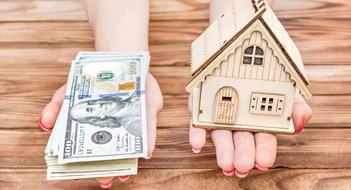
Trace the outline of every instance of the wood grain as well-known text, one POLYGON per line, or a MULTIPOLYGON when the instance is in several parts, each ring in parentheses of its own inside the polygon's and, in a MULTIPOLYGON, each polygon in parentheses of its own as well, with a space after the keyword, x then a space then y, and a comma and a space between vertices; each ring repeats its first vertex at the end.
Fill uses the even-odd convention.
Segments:
MULTIPOLYGON (((17 50, 5 49, 7 50, 0 49, 0 62, 4 69, 0 69, 0 74, 3 79, 0 83, 5 84, 4 88, 0 90, 0 94, 6 94, 26 93, 34 92, 42 85, 49 85, 46 89, 49 93, 44 95, 52 94, 59 84, 65 83, 70 65, 71 60, 74 59, 74 54, 78 52, 78 48, 72 48, 62 49, 58 48, 50 49, 39 48, 37 49, 22 49, 17 50), (10 85, 5 85, 14 83, 16 81, 18 88, 14 88, 10 85), (57 83, 58 85, 54 85, 50 88, 51 81, 57 83), (20 72, 22 77, 17 77, 20 72)), ((310 82, 310 87, 314 95, 351 95, 351 65, 344 66, 306 66, 306 72, 310 82)), ((185 88, 186 84, 190 81, 190 68, 179 66, 158 66, 156 59, 151 64, 150 72, 155 76, 159 83, 162 91, 164 95, 187 95, 185 88)), ((82 48, 82 50, 92 50, 92 48, 82 48)))
MULTIPOLYGON (((305 66, 306 71, 310 84, 310 88, 313 94, 317 96, 320 95, 351 95, 351 65, 340 66, 336 66, 305 66)), ((166 95, 184 95, 188 94, 184 87, 188 84, 191 78, 189 73, 190 68, 186 67, 150 67, 150 72, 154 74, 160 85, 163 93, 166 95), (175 83, 172 81, 178 81, 175 83)))
MULTIPOLYGON (((81 0, 5 0, 1 0, 0 17, 0 21, 14 22, 15 21, 67 21, 86 21, 87 17, 84 10, 84 6, 81 0)), ((201 19, 208 20, 208 6, 209 0, 198 0, 194 1, 190 0, 153 0, 150 5, 151 13, 150 18, 153 20, 188 20, 189 18, 203 20, 201 19)))
POLYGON ((30 0, 1 0, 0 13, 0 21, 12 22, 19 21, 73 21, 79 21, 77 20, 85 21, 87 20, 82 1, 78 0, 38 0, 34 1, 30 0))
MULTIPOLYGON (((293 136, 287 135, 278 135, 278 152, 275 167, 302 168, 351 168, 351 150, 350 146, 351 142, 351 129, 332 129, 305 129, 302 134, 293 136)), ((188 128, 159 128, 157 131, 157 139, 156 148, 151 159, 149 160, 140 159, 139 168, 162 168, 166 169, 170 168, 185 169, 218 169, 214 147, 209 133, 207 136, 207 142, 200 154, 194 154, 191 150, 188 138, 188 128)), ((50 133, 43 132, 33 123, 32 129, 0 130, 0 137, 2 140, 0 143, 0 163, 2 163, 2 168, 14 169, 19 168, 46 168, 43 151, 46 145, 50 133)))
POLYGON ((308 78, 310 82, 310 86, 309 86, 311 90, 314 95, 351 95, 351 65, 345 65, 341 66, 335 65, 325 65, 323 66, 307 66, 305 67, 308 78))
MULTIPOLYGON (((34 1, 12 0, 0 0, 2 5, 0 10, 2 13, 0 17, 0 21, 69 21, 86 20, 87 18, 84 11, 84 7, 82 2, 78 0, 38 0, 34 1)), ((331 2, 327 0, 297 0, 293 1, 287 0, 276 0, 273 7, 278 17, 293 18, 304 18, 308 17, 329 18, 349 18, 350 16, 349 12, 351 6, 347 0, 338 0, 331 2)), ((189 0, 153 0, 151 3, 151 20, 189 20, 189 18, 200 20, 208 20, 208 7, 209 0, 197 0, 193 1, 189 0)))
POLYGON ((24 62, 28 64, 40 62, 34 59, 49 59, 46 62, 59 63, 69 63, 69 61, 75 58, 76 54, 80 51, 93 51, 94 47, 92 43, 90 48, 80 46, 76 47, 67 47, 55 46, 51 44, 46 47, 28 47, 22 44, 22 45, 17 47, 11 46, 0 46, 0 56, 3 60, 2 61, 3 63, 7 63, 9 64, 19 62, 18 58, 24 59, 21 61, 22 63, 25 58, 29 58, 33 59, 26 62, 24 62), (59 61, 64 60, 65 61, 59 61))
MULTIPOLYGON (((351 180, 351 174, 350 170, 344 169, 293 169, 276 169, 265 172, 254 170, 250 174, 246 179, 240 179, 236 177, 224 177, 219 170, 199 169, 173 169, 169 170, 157 169, 140 169, 138 176, 132 176, 129 181, 123 183, 115 180, 114 184, 110 189, 128 190, 141 189, 145 190, 160 189, 199 189, 203 190, 216 189, 251 189, 264 190, 268 189, 277 190, 285 190, 292 189, 297 190, 314 189, 319 190, 323 189, 344 190, 349 190, 349 180, 351 180), (156 176, 158 177, 152 178, 149 176, 156 176)), ((49 189, 56 190, 62 189, 79 190, 77 189, 94 190, 99 188, 93 179, 84 179, 77 181, 45 181, 45 169, 0 169, 1 176, 0 179, 0 184, 3 190, 30 190, 28 189, 45 190, 49 189)))
POLYGON ((282 15, 280 20, 298 47, 300 51, 305 65, 343 65, 350 64, 351 56, 348 52, 351 52, 351 47, 346 44, 351 44, 351 38, 350 34, 351 26, 351 19, 341 19, 329 18, 331 19, 310 17, 304 18, 286 18, 286 15, 282 15))
POLYGON ((324 0, 293 0, 295 1, 287 0, 276 0, 273 6, 273 9, 279 18, 279 16, 284 16, 284 18, 321 18, 348 19, 351 17, 350 12, 351 6, 349 0, 336 0, 332 1, 324 0))
POLYGON ((209 10, 208 11, 209 4, 209 0, 170 0, 166 1, 162 0, 155 0, 151 1, 151 12, 150 19, 153 20, 189 20, 189 18, 196 20, 208 20, 209 10))
POLYGON ((66 44, 75 43, 88 43, 93 44, 94 42, 93 33, 90 26, 88 22, 9 22, 7 23, 0 23, 0 29, 1 33, 0 39, 0 43, 44 43, 49 44, 68 43, 66 44))
MULTIPOLYGON (((278 135, 278 152, 275 166, 294 168, 347 168, 351 167, 351 160, 350 156, 351 150, 349 146, 351 142, 351 136, 345 133, 351 132, 350 129, 307 129, 300 135, 293 136, 285 135, 278 135)), ((158 142, 152 160, 141 160, 140 167, 188 168, 210 168, 214 169, 218 167, 216 163, 216 159, 213 145, 209 133, 208 135, 206 144, 199 155, 192 153, 190 145, 188 141, 188 130, 186 129, 182 130, 178 128, 176 129, 158 129, 158 142), (163 164, 166 162, 170 162, 172 163, 163 164)))
MULTIPOLYGON (((4 96, 0 97, 0 120, 6 120, 6 123, 0 124, 0 129, 31 129, 37 127, 37 121, 41 115, 41 112, 45 105, 50 101, 53 90, 59 88, 62 83, 56 82, 52 82, 44 85, 45 84, 28 85, 24 87, 23 91, 16 91, 18 88, 4 88, 10 90, 15 94, 12 96, 4 96), (40 96, 36 96, 35 93, 40 93, 40 96), (38 88, 41 90, 32 90, 38 88), (40 89, 45 87, 46 89, 40 89)), ((342 128, 351 126, 351 95, 346 96, 315 96, 307 102, 313 108, 313 117, 306 127, 311 128, 321 127, 326 128, 342 128)), ((185 96, 164 96, 164 108, 158 116, 158 124, 159 128, 189 128, 190 114, 188 110, 188 96, 184 95, 185 96)), ((7 86, 12 83, 2 83, 7 86)), ((0 91, 0 93, 5 93, 5 91, 0 91)))
MULTIPOLYGON (((313 110, 313 118, 300 135, 288 136, 278 135, 278 153, 274 169, 265 172, 253 170, 247 178, 224 177, 218 167, 216 161, 215 148, 208 132, 206 145, 199 154, 192 153, 188 138, 188 131, 190 115, 187 109, 188 97, 185 86, 190 79, 190 43, 208 26, 209 0, 151 0, 149 39, 152 58, 150 71, 157 78, 164 96, 164 110, 159 114, 156 147, 153 157, 149 160, 140 159, 140 172, 128 182, 115 184, 112 189, 350 189, 351 173, 351 55, 351 13, 351 2, 347 0, 276 0, 273 9, 300 49, 314 96, 309 102, 313 110)), ((0 185, 3 190, 22 189, 99 189, 93 180, 45 182, 46 166, 43 157, 43 151, 50 133, 42 132, 36 124, 43 108, 50 100, 53 92, 66 81, 70 63, 78 51, 94 50, 93 35, 88 23, 82 0, 0 0, 0 121, 0 185)))
MULTIPOLYGON (((351 19, 342 19, 338 20, 326 19, 282 19, 284 25, 300 49, 305 65, 350 65, 351 55, 350 39, 351 19)), ((30 44, 31 47, 41 47, 49 44, 53 47, 58 46, 88 46, 93 47, 93 34, 87 22, 10 22, 8 23, 0 23, 0 44, 15 47, 21 47, 26 44, 30 44)), ((207 21, 188 20, 157 21, 150 21, 150 49, 152 56, 152 61, 153 65, 172 66, 179 66, 190 65, 190 44, 208 25, 207 21)))

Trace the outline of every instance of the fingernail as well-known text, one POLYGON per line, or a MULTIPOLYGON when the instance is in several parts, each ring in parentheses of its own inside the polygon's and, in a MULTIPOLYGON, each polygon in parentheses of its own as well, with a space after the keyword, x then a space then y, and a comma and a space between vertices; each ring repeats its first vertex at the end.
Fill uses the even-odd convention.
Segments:
POLYGON ((255 167, 259 170, 263 171, 267 171, 269 169, 267 167, 263 167, 259 166, 256 162, 255 164, 255 167))
POLYGON ((72 179, 75 181, 79 181, 81 179, 72 179))
POLYGON ((235 172, 234 168, 232 171, 228 171, 222 170, 222 173, 226 176, 230 176, 234 175, 235 172))
POLYGON ((304 128, 304 124, 305 118, 303 117, 300 123, 300 127, 295 131, 295 134, 297 134, 301 133, 304 128))
POLYGON ((198 153, 202 152, 201 151, 201 149, 196 149, 193 147, 192 146, 192 151, 197 154, 198 153))
POLYGON ((243 173, 236 170, 235 173, 237 177, 244 178, 250 173, 248 172, 243 173))
POLYGON ((124 182, 128 180, 129 180, 130 176, 131 175, 127 175, 125 176, 119 176, 119 180, 122 182, 124 182))
POLYGON ((100 184, 100 187, 104 189, 111 187, 113 184, 113 180, 109 181, 111 182, 105 183, 100 184))
POLYGON ((41 129, 45 131, 49 131, 49 129, 45 127, 44 128, 44 124, 43 126, 41 119, 42 121, 42 117, 40 117, 38 121, 38 124, 41 129))
POLYGON ((152 156, 152 154, 150 154, 146 157, 143 158, 147 160, 150 159, 152 156))

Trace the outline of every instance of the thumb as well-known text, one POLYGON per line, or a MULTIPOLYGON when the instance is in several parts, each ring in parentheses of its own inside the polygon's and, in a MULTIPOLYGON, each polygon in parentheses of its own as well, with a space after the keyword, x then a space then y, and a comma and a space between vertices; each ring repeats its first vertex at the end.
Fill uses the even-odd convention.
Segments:
POLYGON ((66 89, 66 85, 63 85, 55 92, 51 101, 47 104, 43 110, 41 118, 39 120, 39 127, 46 131, 53 128, 60 110, 63 103, 65 93, 66 89))
POLYGON ((147 129, 148 151, 148 155, 147 159, 150 158, 155 147, 156 139, 157 117, 158 113, 162 110, 163 106, 163 99, 161 91, 157 82, 155 78, 149 73, 148 74, 146 78, 146 88, 145 92, 146 102, 146 109, 147 129))
POLYGON ((303 129, 305 124, 308 123, 312 116, 312 110, 301 95, 297 92, 295 96, 295 98, 293 108, 293 112, 292 117, 295 130, 295 133, 300 133, 303 129))
MULTIPOLYGON (((192 120, 190 120, 189 135, 189 141, 192 147, 192 151, 195 153, 199 153, 204 146, 205 146, 206 140, 206 130, 202 128, 195 128, 192 123, 192 120)), ((192 105, 193 103, 193 92, 191 92, 189 96, 188 103, 188 108, 191 114, 193 113, 192 105)))

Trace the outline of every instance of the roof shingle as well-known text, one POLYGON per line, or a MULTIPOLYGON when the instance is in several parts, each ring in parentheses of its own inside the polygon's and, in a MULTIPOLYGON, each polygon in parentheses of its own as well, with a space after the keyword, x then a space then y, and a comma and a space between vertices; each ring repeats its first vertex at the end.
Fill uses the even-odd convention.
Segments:
POLYGON ((305 84, 309 84, 308 83, 300 53, 298 49, 285 29, 269 6, 262 0, 236 0, 230 9, 208 27, 192 44, 191 51, 192 49, 191 64, 191 74, 195 76, 214 59, 214 58, 252 23, 259 18, 263 20, 279 44, 289 60, 291 60, 294 68, 301 77, 305 84))

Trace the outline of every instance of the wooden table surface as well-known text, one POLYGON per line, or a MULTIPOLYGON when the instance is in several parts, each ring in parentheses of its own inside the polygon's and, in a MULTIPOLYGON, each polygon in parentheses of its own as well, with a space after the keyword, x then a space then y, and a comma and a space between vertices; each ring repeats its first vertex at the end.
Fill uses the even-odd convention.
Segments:
MULTIPOLYGON (((187 109, 187 93, 184 87, 189 80, 190 44, 208 25, 208 0, 151 0, 150 47, 152 58, 150 71, 155 75, 161 87, 165 99, 164 109, 159 116, 156 148, 151 160, 140 159, 139 173, 124 184, 116 181, 112 189, 295 189, 351 189, 351 0, 276 0, 273 8, 301 51, 314 96, 309 102, 314 112, 312 119, 302 134, 293 136, 278 136, 278 152, 275 167, 266 172, 253 170, 247 178, 225 177, 216 164, 214 146, 209 136, 205 147, 200 154, 193 154, 188 139, 188 130, 190 115, 187 109)), ((0 146, 0 190, 25 189, 39 190, 56 189, 100 189, 95 180, 65 181, 45 181, 46 169, 43 152, 50 133, 41 131, 36 124, 43 108, 49 101, 54 91, 66 81, 70 63, 78 51, 94 50, 93 37, 81 0, 0 0, 0 146)))

